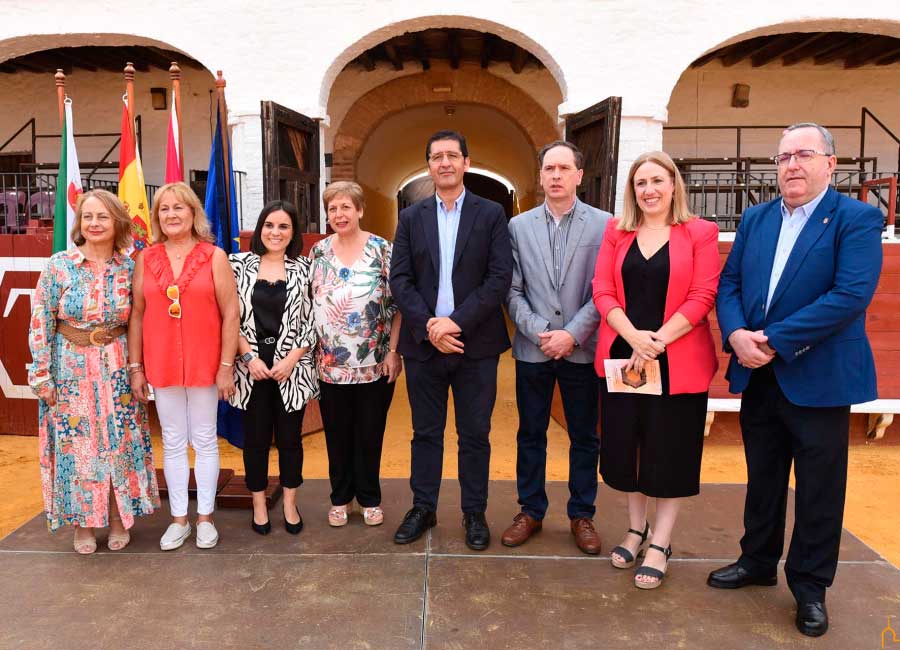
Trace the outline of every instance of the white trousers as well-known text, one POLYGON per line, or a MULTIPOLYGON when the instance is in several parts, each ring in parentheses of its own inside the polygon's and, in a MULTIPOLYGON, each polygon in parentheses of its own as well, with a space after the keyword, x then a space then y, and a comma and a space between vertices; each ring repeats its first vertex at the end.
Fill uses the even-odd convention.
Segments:
POLYGON ((218 400, 217 387, 213 385, 204 387, 170 387, 154 389, 156 404, 162 431, 164 458, 164 475, 168 486, 170 510, 173 517, 187 516, 188 512, 189 461, 187 447, 189 442, 195 452, 195 474, 197 486, 197 508, 199 516, 210 514, 214 511, 216 488, 219 471, 219 456, 216 421, 218 400))

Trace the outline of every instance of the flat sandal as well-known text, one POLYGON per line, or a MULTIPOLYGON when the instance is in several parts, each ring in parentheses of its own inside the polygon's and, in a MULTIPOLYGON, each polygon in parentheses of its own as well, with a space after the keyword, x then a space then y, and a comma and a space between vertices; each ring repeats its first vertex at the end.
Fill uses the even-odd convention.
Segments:
POLYGON ((630 528, 626 531, 641 538, 641 543, 636 552, 636 556, 623 546, 617 546, 612 549, 610 557, 611 564, 616 568, 623 569, 631 568, 635 563, 637 558, 645 552, 650 531, 649 522, 645 522, 645 528, 643 532, 630 528), (624 562, 617 561, 612 556, 613 553, 618 555, 624 558, 624 562))

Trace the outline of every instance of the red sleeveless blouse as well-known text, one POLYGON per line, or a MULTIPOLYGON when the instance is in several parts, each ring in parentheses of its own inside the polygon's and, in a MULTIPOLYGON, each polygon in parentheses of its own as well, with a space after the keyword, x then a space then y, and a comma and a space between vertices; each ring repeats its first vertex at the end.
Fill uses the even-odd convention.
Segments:
POLYGON ((145 249, 143 290, 145 302, 143 321, 143 359, 147 380, 153 387, 188 386, 196 387, 213 385, 220 362, 221 344, 221 316, 215 292, 212 263, 215 246, 207 242, 198 242, 186 257, 183 269, 176 282, 163 244, 159 243, 145 249), (166 295, 166 288, 177 284, 180 293, 181 319, 173 318, 168 311, 172 302, 166 295))

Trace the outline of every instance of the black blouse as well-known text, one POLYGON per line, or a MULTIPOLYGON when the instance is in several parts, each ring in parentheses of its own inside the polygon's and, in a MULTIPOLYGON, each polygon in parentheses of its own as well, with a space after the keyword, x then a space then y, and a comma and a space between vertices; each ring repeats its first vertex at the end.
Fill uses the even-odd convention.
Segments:
POLYGON ((251 304, 253 309, 257 340, 278 336, 282 318, 285 308, 287 297, 285 280, 270 282, 259 278, 256 283, 251 298, 251 304))

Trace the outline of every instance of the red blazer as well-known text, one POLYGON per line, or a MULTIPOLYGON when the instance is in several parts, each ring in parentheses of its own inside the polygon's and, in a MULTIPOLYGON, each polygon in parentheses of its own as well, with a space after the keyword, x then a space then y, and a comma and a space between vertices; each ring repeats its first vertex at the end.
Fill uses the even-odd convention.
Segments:
MULTIPOLYGON (((670 394, 707 392, 718 365, 715 348, 707 317, 715 303, 720 267, 718 248, 718 226, 714 223, 695 218, 671 228, 669 244, 670 270, 664 316, 664 323, 679 311, 694 328, 667 347, 670 394)), ((630 232, 616 229, 618 219, 610 219, 597 258, 593 283, 593 300, 601 317, 595 361, 595 369, 600 377, 605 376, 604 362, 617 335, 607 322, 606 315, 615 307, 625 308, 624 288, 621 271, 625 256, 636 236, 636 231, 630 232)))

